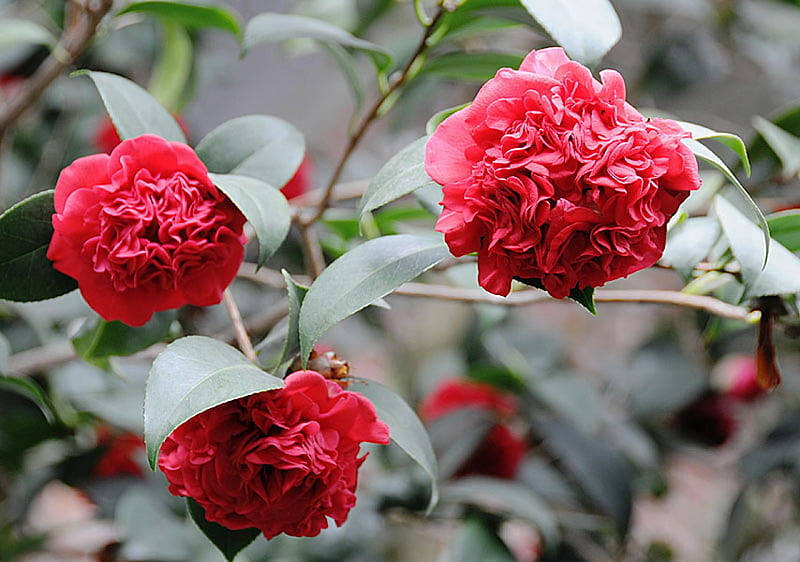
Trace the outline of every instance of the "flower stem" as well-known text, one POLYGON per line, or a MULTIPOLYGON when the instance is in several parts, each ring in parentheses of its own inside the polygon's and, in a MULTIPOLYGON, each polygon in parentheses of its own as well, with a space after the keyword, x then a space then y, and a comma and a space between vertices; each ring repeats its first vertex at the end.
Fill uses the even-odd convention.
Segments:
POLYGON ((223 301, 233 326, 235 336, 240 349, 243 353, 250 361, 257 362, 257 356, 247 332, 246 328, 239 309, 229 289, 226 289, 223 293, 223 301))

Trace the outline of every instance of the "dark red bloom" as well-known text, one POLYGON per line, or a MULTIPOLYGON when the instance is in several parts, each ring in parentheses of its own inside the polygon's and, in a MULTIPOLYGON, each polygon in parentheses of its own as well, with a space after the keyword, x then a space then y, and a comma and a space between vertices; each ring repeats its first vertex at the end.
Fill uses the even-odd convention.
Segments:
POLYGON ((176 429, 161 448, 159 466, 170 482, 169 491, 174 495, 191 497, 204 508, 207 519, 231 529, 259 528, 268 540, 281 533, 297 536, 314 536, 328 526, 328 516, 341 526, 356 502, 355 492, 359 467, 367 456, 358 456, 361 442, 388 444, 389 429, 377 416, 373 405, 360 394, 344 390, 314 371, 298 371, 288 376, 282 389, 260 393, 223 404, 199 414, 176 429))
POLYGON ((145 444, 141 436, 130 432, 115 435, 106 427, 102 426, 97 428, 97 443, 103 450, 103 454, 96 464, 93 471, 94 476, 104 478, 122 475, 128 475, 141 477, 145 476, 141 465, 137 460, 137 455, 143 455, 145 448, 145 444))
POLYGON ((483 410, 491 413, 497 418, 497 422, 481 443, 453 476, 458 477, 470 475, 484 475, 510 479, 514 477, 527 449, 525 441, 517 435, 505 424, 500 421, 516 413, 517 407, 515 398, 511 395, 502 393, 489 385, 461 379, 450 379, 442 382, 423 402, 420 408, 422 418, 432 421, 460 409, 469 408, 483 410))
POLYGON ((736 429, 737 425, 732 400, 727 397, 711 393, 707 393, 691 403, 676 414, 674 422, 679 432, 688 438, 707 446, 720 446, 727 442, 736 429))
MULTIPOLYGON (((93 142, 97 149, 105 153, 110 154, 122 141, 110 117, 106 116, 100 122, 96 128, 93 139, 93 142)), ((189 136, 189 130, 187 125, 180 116, 175 116, 176 120, 182 130, 187 137, 189 136)))
POLYGON ((54 233, 47 254, 56 269, 76 279, 86 302, 106 320, 119 320, 134 327, 146 323, 154 312, 186 305, 207 306, 220 303, 223 291, 233 279, 244 257, 244 216, 210 180, 205 166, 189 146, 151 135, 123 141, 110 155, 98 154, 78 159, 61 172, 55 190, 54 233))
POLYGON ((293 177, 281 190, 288 201, 304 194, 312 188, 313 178, 313 162, 307 154, 293 177))
POLYGON ((502 69, 482 87, 472 104, 448 117, 432 135, 426 146, 425 169, 432 179, 443 185, 443 211, 436 225, 455 256, 478 252, 479 284, 492 294, 507 295, 514 277, 542 286, 556 298, 564 298, 574 289, 595 287, 653 265, 664 251, 667 222, 690 192, 700 186, 696 158, 680 139, 689 136, 674 120, 646 119, 627 102, 624 79, 612 69, 600 72, 602 83, 595 79, 587 68, 569 59, 560 47, 530 52, 518 70, 502 69))

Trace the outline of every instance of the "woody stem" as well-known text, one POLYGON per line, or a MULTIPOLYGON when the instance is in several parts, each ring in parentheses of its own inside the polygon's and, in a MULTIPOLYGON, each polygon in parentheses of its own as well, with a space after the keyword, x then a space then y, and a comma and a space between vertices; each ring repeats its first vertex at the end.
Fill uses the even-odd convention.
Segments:
POLYGON ((233 326, 235 336, 240 349, 243 353, 250 361, 257 362, 257 357, 251 341, 248 334, 238 306, 229 289, 226 289, 223 293, 223 301, 233 326))

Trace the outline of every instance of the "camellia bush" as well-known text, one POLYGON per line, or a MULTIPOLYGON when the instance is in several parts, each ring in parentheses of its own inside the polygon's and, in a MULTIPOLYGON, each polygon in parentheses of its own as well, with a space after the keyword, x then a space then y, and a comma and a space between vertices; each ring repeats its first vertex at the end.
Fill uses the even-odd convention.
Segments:
MULTIPOLYGON (((657 81, 680 88, 670 56, 653 57, 647 80, 634 84, 602 61, 624 34, 618 11, 609 0, 485 0, 296 2, 291 13, 262 12, 247 19, 215 2, 78 0, 38 2, 20 0, 0 15, 0 560, 786 560, 800 546, 796 500, 800 474, 797 367, 800 219, 796 182, 800 168, 800 105, 770 119, 754 116, 750 140, 711 127, 719 118, 689 120, 651 108, 657 81), (215 87, 203 59, 209 39, 235 41, 243 58, 268 48, 301 57, 312 51, 340 70, 353 96, 334 103, 354 113, 340 139, 321 131, 306 136, 280 116, 245 114, 217 124, 199 139, 189 116, 199 90, 215 87), (372 126, 395 115, 415 139, 357 181, 344 181, 372 126), (686 525, 684 515, 707 510, 711 537, 693 541, 657 527, 686 525), (696 485, 720 491, 717 503, 678 486, 698 455, 712 475, 696 485), (430 93, 444 79, 459 104, 446 110, 430 93), (334 146, 336 160, 316 159, 307 146, 334 146), (679 497, 689 498, 688 512, 658 512, 679 497), (637 317, 608 322, 620 302, 637 317)), ((732 35, 754 8, 719 2, 716 24, 732 35)), ((800 22, 800 11, 789 1, 781 8, 800 22)))

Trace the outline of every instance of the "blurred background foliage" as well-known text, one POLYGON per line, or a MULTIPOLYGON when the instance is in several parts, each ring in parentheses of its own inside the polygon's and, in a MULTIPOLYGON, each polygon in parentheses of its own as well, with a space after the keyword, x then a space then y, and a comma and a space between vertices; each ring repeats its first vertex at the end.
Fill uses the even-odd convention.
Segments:
MULTIPOLYGON (((713 318, 704 313, 648 305, 599 303, 596 319, 578 307, 552 302, 517 309, 389 296, 390 311, 375 306, 333 328, 323 343, 349 362, 352 374, 383 381, 418 406, 446 380, 474 381, 512 402, 506 410, 464 401, 446 413, 426 417, 442 470, 442 502, 428 519, 422 516, 427 499, 424 479, 396 449, 374 447, 362 473, 359 502, 346 525, 313 539, 259 539, 241 554, 239 560, 389 560, 784 561, 800 559, 800 353, 794 296, 782 299, 790 314, 775 333, 784 383, 769 395, 745 385, 753 379, 756 327, 741 321, 713 318), (509 475, 487 469, 482 446, 499 425, 522 444, 522 458, 509 475)), ((184 503, 168 495, 163 477, 147 470, 140 440, 143 389, 152 354, 110 357, 85 338, 75 348, 86 360, 75 359, 68 337, 90 334, 94 316, 75 292, 44 303, 0 303, 0 372, 29 374, 0 379, 0 560, 221 560, 219 555, 186 517, 184 503)), ((615 0, 623 37, 596 68, 612 67, 624 74, 632 104, 740 135, 748 142, 754 171, 745 185, 770 216, 773 234, 790 252, 800 251, 800 195, 800 3, 792 0, 615 0)), ((78 66, 122 74, 143 85, 184 122, 191 139, 199 139, 223 120, 251 113, 273 114, 294 123, 305 135, 312 166, 308 185, 319 186, 331 173, 354 115, 376 95, 371 60, 300 39, 262 46, 240 60, 237 39, 225 23, 192 25, 131 12, 107 23, 78 66)), ((461 13, 347 167, 345 181, 369 179, 397 151, 422 135, 430 115, 471 99, 479 85, 503 66, 516 66, 527 51, 553 43, 515 2, 471 2, 480 8, 461 13)), ((0 154, 0 209, 54 184, 59 170, 75 158, 101 150, 109 123, 90 80, 63 76, 5 137, 0 154)), ((411 2, 391 0, 232 0, 227 4, 241 23, 265 10, 314 16, 388 48, 401 63, 410 56, 421 35, 411 2)), ((702 222, 709 200, 695 197, 683 227, 717 229, 707 247, 682 269, 655 268, 614 284, 623 288, 684 288, 738 302, 742 280, 727 246, 714 248, 720 227, 702 222), (709 255, 716 268, 703 272, 694 267, 709 255)), ((135 349, 187 333, 219 334, 228 324, 221 306, 166 315, 135 349)), ((5 44, 0 35, 0 106, 48 54, 48 46, 5 44)), ((371 228, 382 234, 431 230, 432 214, 410 196, 374 213, 371 228)), ((322 242, 329 260, 358 243, 358 211, 347 204, 325 214, 322 242)), ((61 0, 0 1, 0 17, 33 20, 57 38, 65 15, 61 0)), ((232 287, 247 318, 275 317, 284 292, 241 279, 232 287)), ((427 274, 433 281, 474 287, 475 265, 468 263, 427 274)), ((302 272, 302 256, 296 236, 269 263, 302 272)), ((705 185, 722 187, 722 175, 707 169, 705 185)))

